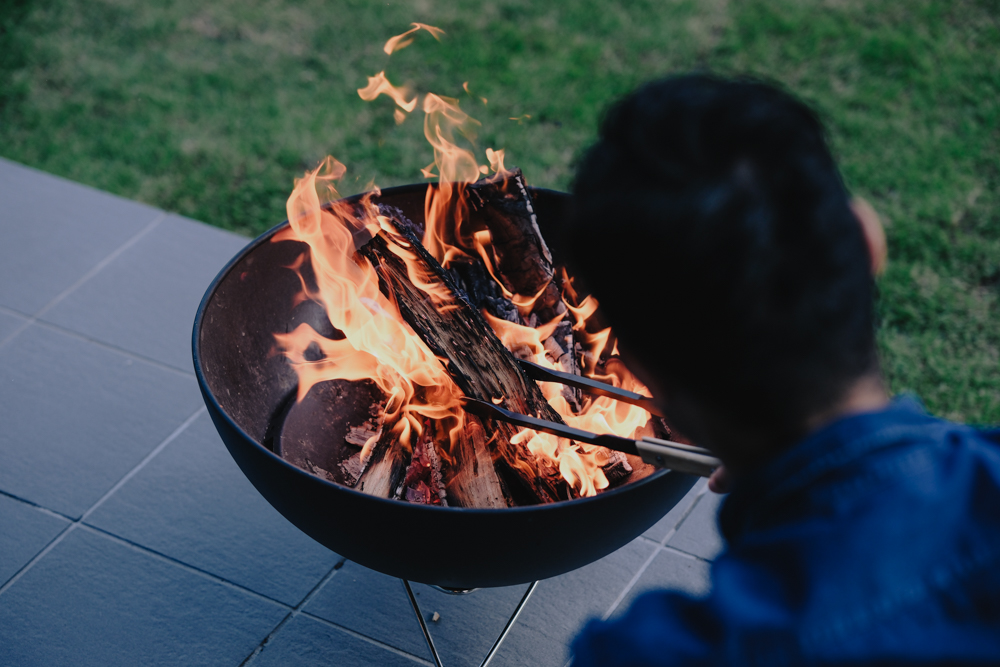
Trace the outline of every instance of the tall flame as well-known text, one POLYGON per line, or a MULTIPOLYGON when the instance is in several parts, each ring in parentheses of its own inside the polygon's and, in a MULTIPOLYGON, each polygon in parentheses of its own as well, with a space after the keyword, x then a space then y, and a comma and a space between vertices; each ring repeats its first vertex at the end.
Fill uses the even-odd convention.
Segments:
MULTIPOLYGON (((394 301, 380 293, 378 277, 370 263, 357 253, 358 247, 377 233, 393 234, 391 225, 372 202, 373 191, 356 208, 341 201, 332 184, 343 176, 346 167, 330 158, 297 182, 287 205, 291 229, 286 236, 309 243, 315 287, 300 272, 305 256, 289 268, 298 271, 302 287, 300 299, 311 299, 324 305, 331 322, 345 337, 338 340, 327 339, 305 324, 287 334, 275 334, 278 345, 298 372, 300 400, 317 381, 372 378, 388 397, 384 418, 405 445, 415 442, 427 419, 442 421, 453 445, 465 424, 460 392, 437 358, 404 322, 394 301)), ((458 100, 427 92, 423 98, 424 134, 434 151, 434 162, 421 170, 425 177, 439 180, 426 189, 424 247, 446 268, 455 261, 480 259, 505 296, 526 317, 541 294, 512 294, 498 278, 490 230, 471 224, 467 188, 491 170, 499 179, 509 179, 504 150, 485 149, 486 164, 481 164, 467 144, 473 146, 480 123, 460 109, 458 100)), ((565 271, 560 275, 565 310, 549 322, 525 324, 499 319, 484 311, 484 315, 503 343, 518 356, 558 371, 579 369, 583 374, 643 394, 645 389, 608 348, 612 331, 592 326, 598 303, 591 296, 579 300, 565 271), (565 318, 571 322, 576 347, 568 353, 552 339, 565 318)), ((593 495, 609 485, 602 468, 608 462, 610 452, 525 428, 513 438, 548 468, 558 469, 565 480, 583 496, 593 495)), ((570 427, 631 437, 651 419, 648 411, 604 397, 584 399, 582 410, 566 401, 561 384, 539 383, 545 398, 570 427)), ((392 86, 382 70, 357 91, 368 102, 385 93, 395 102, 394 115, 397 125, 418 107, 418 98, 404 86, 392 86)), ((450 308, 451 296, 445 287, 423 276, 413 255, 402 243, 388 245, 406 264, 411 282, 430 296, 438 308, 450 308)), ((388 39, 383 50, 389 55, 411 44, 415 33, 423 29, 439 40, 443 30, 415 22, 410 30, 388 39)), ((375 438, 366 443, 363 456, 369 452, 375 438)), ((530 119, 528 114, 511 120, 530 119)), ((471 95, 467 81, 463 90, 471 95)))
MULTIPOLYGON (((450 418, 463 421, 460 403, 461 393, 433 353, 405 323, 396 304, 380 292, 378 276, 371 264, 357 253, 358 246, 388 224, 371 201, 371 194, 363 200, 359 211, 341 201, 333 183, 344 175, 345 166, 330 157, 319 167, 298 180, 286 206, 292 237, 307 243, 315 280, 315 290, 301 276, 303 295, 323 305, 332 325, 345 336, 340 340, 326 339, 306 323, 287 334, 274 334, 278 344, 299 375, 299 400, 319 381, 373 379, 388 397, 385 421, 393 424, 403 444, 410 444, 410 432, 421 433, 423 417, 440 420, 450 418), (318 348, 320 355, 307 355, 310 348, 318 348)), ((374 443, 367 443, 363 457, 374 443)))

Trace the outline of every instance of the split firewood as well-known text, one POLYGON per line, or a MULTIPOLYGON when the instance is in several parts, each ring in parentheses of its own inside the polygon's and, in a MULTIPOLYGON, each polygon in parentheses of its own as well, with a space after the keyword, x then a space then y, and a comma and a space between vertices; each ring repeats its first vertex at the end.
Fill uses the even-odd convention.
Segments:
POLYGON ((609 483, 609 488, 613 488, 621 483, 629 477, 633 471, 633 469, 624 453, 615 451, 609 451, 610 455, 607 463, 601 468, 609 483))
POLYGON ((460 259, 452 261, 451 266, 447 271, 463 294, 474 308, 481 310, 485 309, 491 316, 518 324, 522 323, 519 311, 512 301, 506 298, 501 289, 480 260, 464 261, 460 259))
POLYGON ((368 423, 358 426, 350 426, 346 435, 345 433, 344 439, 347 443, 358 447, 362 447, 373 437, 378 437, 381 433, 381 426, 373 429, 373 425, 368 423))
MULTIPOLYGON (((477 310, 457 294, 457 289, 450 276, 426 250, 405 224, 396 224, 398 235, 394 240, 382 231, 359 251, 371 261, 384 284, 385 291, 394 296, 403 318, 436 355, 447 360, 447 371, 466 396, 488 401, 498 400, 511 410, 561 423, 561 417, 547 402, 536 384, 523 373, 515 360, 477 310), (440 284, 452 300, 446 308, 438 308, 430 297, 411 283, 403 254, 423 272, 422 281, 440 284)), ((505 423, 495 423, 497 436, 493 441, 494 459, 507 461, 506 471, 519 487, 530 488, 533 502, 551 502, 572 493, 561 480, 557 482, 517 466, 514 462, 534 459, 524 447, 513 444, 510 440, 519 428, 505 423)), ((505 471, 498 465, 498 473, 505 471)))
POLYGON ((472 184, 467 188, 471 209, 470 220, 484 224, 491 233, 493 250, 496 255, 499 278, 510 292, 528 298, 539 296, 534 302, 521 308, 521 315, 525 322, 532 312, 543 322, 548 322, 565 311, 554 269, 552 255, 539 230, 536 215, 520 169, 515 168, 472 184))
POLYGON ((387 428, 373 448, 367 461, 363 461, 364 470, 354 488, 367 494, 383 498, 396 498, 406 474, 410 458, 409 454, 404 448, 393 431, 387 428))
POLYGON ((495 470, 493 461, 487 446, 487 436, 479 418, 467 413, 466 418, 466 427, 459 439, 458 445, 453 452, 455 463, 450 469, 448 478, 445 483, 448 497, 452 505, 464 507, 489 508, 503 508, 509 505, 502 483, 495 470))

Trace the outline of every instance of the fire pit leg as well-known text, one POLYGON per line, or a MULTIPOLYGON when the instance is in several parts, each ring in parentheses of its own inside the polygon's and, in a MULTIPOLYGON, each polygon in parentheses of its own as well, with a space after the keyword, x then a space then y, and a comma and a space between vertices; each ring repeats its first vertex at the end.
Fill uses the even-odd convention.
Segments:
MULTIPOLYGON (((486 667, 492 659, 513 626, 536 587, 538 582, 534 581, 528 587, 518 604, 491 648, 480 665, 480 667, 486 667)), ((409 581, 401 579, 435 663, 436 667, 444 667, 411 587, 409 581)), ((471 590, 451 590, 434 587, 450 594, 466 594, 472 592, 471 590)))
POLYGON ((536 588, 538 581, 534 581, 528 587, 510 618, 481 664, 480 667, 486 667, 492 659, 513 626, 528 600, 536 588))
POLYGON ((436 667, 444 667, 430 633, 411 587, 409 581, 405 579, 401 579, 426 641, 435 663, 436 667))

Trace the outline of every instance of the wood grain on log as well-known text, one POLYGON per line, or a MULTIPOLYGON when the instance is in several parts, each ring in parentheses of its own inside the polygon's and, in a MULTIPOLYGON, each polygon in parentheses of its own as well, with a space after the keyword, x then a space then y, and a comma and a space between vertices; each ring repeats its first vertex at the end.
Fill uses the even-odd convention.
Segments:
POLYGON ((383 498, 395 498, 405 476, 410 457, 408 453, 399 442, 395 433, 389 428, 385 428, 381 437, 374 447, 355 488, 367 494, 383 498))
MULTIPOLYGON (((359 250, 374 266, 384 284, 384 290, 394 296, 403 318, 437 356, 448 360, 447 370, 465 396, 487 401, 497 400, 511 410, 561 423, 561 417, 547 402, 536 384, 524 375, 513 356, 505 347, 479 312, 457 294, 456 287, 450 276, 423 247, 406 224, 399 224, 395 241, 382 231, 359 250), (443 284, 452 301, 444 308, 437 307, 428 295, 411 283, 406 265, 400 255, 406 255, 423 271, 422 281, 443 284)), ((513 444, 510 440, 519 428, 500 422, 486 425, 497 433, 491 444, 495 459, 508 461, 507 473, 518 478, 515 483, 533 490, 536 502, 551 502, 572 493, 562 480, 526 472, 517 463, 532 460, 533 456, 522 446, 513 444)))
POLYGON ((516 167, 506 172, 477 182, 468 187, 470 206, 470 220, 484 224, 491 232, 493 249, 497 259, 498 276, 510 292, 529 298, 539 294, 537 301, 522 310, 522 317, 527 317, 530 312, 535 312, 542 321, 548 321, 562 311, 561 295, 555 276, 552 255, 540 233, 535 212, 520 169, 516 167))
POLYGON ((458 445, 453 453, 456 464, 449 470, 450 476, 445 482, 449 503, 454 506, 484 508, 501 508, 509 506, 509 501, 495 469, 492 458, 487 447, 487 436, 479 419, 472 415, 467 415, 466 429, 460 436, 458 445))

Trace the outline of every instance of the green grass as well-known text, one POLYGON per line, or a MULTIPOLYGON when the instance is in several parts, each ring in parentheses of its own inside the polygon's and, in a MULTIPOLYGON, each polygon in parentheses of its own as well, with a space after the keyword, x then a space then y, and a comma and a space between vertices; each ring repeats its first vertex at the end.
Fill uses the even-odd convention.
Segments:
POLYGON ((939 415, 982 423, 1000 423, 1000 3, 996 0, 883 2, 782 0, 640 1, 625 2, 496 0, 492 2, 236 1, 152 3, 130 0, 0 2, 0 156, 247 234, 256 234, 284 218, 284 203, 293 179, 330 152, 349 166, 344 194, 357 191, 374 178, 382 187, 420 180, 419 168, 431 161, 418 114, 396 127, 387 98, 365 104, 354 91, 384 67, 392 81, 465 99, 461 105, 483 123, 478 147, 504 147, 535 185, 567 188, 575 158, 593 137, 600 114, 610 101, 651 77, 692 69, 754 73, 783 83, 821 110, 851 189, 870 199, 888 223, 890 266, 880 283, 880 343, 893 391, 914 390, 939 415), (414 45, 387 59, 380 46, 412 21, 432 23, 448 32, 441 44, 421 34, 414 45), (490 102, 484 106, 461 91, 462 82, 490 102))

